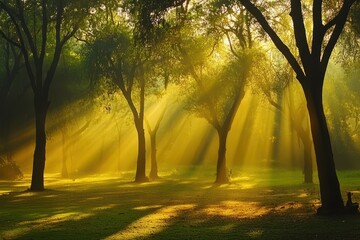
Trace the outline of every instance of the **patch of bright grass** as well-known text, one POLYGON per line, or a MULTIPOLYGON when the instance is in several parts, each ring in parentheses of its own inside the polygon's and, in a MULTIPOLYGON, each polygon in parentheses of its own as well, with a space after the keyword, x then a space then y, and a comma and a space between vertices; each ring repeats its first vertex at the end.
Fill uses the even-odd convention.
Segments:
MULTIPOLYGON (((256 170, 234 171, 231 183, 219 186, 213 185, 214 177, 213 172, 196 169, 190 174, 179 170, 163 173, 163 178, 154 182, 139 184, 133 183, 131 178, 126 178, 115 175, 105 175, 74 179, 62 179, 55 175, 46 175, 46 191, 39 193, 24 192, 30 182, 29 176, 20 181, 10 182, 0 181, 0 239, 290 239, 360 239, 360 218, 356 215, 336 217, 321 217, 314 215, 319 203, 319 190, 317 184, 302 184, 302 172, 279 170, 256 170)), ((344 196, 348 190, 354 192, 353 201, 360 201, 360 171, 340 171, 339 176, 344 196)))

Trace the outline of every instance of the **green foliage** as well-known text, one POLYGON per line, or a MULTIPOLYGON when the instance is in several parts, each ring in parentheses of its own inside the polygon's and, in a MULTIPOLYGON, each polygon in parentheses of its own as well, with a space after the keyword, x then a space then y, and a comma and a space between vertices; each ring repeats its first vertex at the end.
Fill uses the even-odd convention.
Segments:
POLYGON ((341 37, 340 42, 340 46, 342 46, 338 49, 338 53, 337 60, 349 71, 356 65, 360 64, 359 57, 360 59, 360 13, 359 15, 360 9, 360 3, 356 3, 352 8, 350 14, 349 21, 345 27, 345 29, 341 37))
POLYGON ((86 55, 87 63, 88 61, 91 77, 93 79, 97 79, 102 77, 111 78, 116 78, 121 77, 116 74, 122 74, 123 71, 129 74, 133 52, 132 51, 133 49, 131 39, 129 33, 120 29, 110 27, 105 29, 102 35, 99 34, 95 40, 91 43, 90 47, 86 46, 87 50, 86 55))
POLYGON ((360 36, 360 4, 358 1, 357 4, 356 2, 352 8, 350 15, 350 20, 351 26, 358 36, 360 36))
POLYGON ((187 101, 187 108, 197 115, 206 119, 211 119, 212 106, 217 115, 217 118, 222 125, 229 114, 234 102, 243 92, 248 80, 248 75, 250 71, 252 63, 251 55, 251 51, 244 51, 240 59, 230 59, 221 65, 215 65, 214 61, 209 63, 214 65, 210 66, 203 66, 202 70, 203 72, 200 85, 197 83, 192 84, 192 88, 186 91, 191 95, 188 95, 189 99, 187 101), (209 104, 211 104, 211 108, 209 104))
POLYGON ((129 10, 130 13, 134 16, 135 20, 135 37, 138 41, 146 44, 158 41, 161 37, 166 31, 167 27, 165 20, 165 15, 169 9, 179 6, 185 2, 188 2, 188 0, 167 0, 163 1, 153 0, 148 0, 144 1, 140 0, 126 0, 125 4, 129 10))

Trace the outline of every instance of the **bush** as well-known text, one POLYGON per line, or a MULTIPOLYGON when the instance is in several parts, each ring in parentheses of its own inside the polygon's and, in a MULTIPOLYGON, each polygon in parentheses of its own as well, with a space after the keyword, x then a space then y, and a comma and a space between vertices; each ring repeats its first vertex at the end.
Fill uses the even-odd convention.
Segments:
POLYGON ((23 178, 23 175, 20 169, 15 163, 14 161, 11 161, 4 158, 0 157, 0 180, 15 180, 23 178))

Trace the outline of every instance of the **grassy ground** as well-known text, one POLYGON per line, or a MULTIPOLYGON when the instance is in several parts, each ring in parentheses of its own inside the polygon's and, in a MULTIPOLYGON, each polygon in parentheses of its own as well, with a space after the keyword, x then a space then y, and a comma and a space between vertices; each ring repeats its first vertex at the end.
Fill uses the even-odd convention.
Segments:
MULTIPOLYGON (((112 176, 97 176, 72 180, 63 180, 54 175, 46 175, 46 186, 49 190, 39 193, 32 193, 24 191, 29 184, 29 178, 14 182, 0 182, 0 239, 203 239, 349 239, 360 239, 360 216, 352 215, 337 217, 321 217, 314 215, 319 203, 318 184, 301 184, 301 173, 291 171, 269 170, 267 171, 251 171, 233 176, 232 183, 220 186, 213 186, 214 175, 210 174, 202 174, 184 175, 177 172, 158 181, 142 184, 131 183, 132 175, 112 176)), ((360 171, 339 172, 343 193, 350 191, 354 192, 354 201, 360 201, 360 171)))

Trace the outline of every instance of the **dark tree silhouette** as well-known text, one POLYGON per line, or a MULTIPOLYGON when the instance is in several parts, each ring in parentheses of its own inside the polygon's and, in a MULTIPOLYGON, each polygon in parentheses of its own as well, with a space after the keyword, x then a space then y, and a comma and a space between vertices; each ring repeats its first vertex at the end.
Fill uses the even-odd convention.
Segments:
POLYGON ((87 14, 88 8, 87 4, 81 4, 77 1, 68 2, 63 0, 55 1, 48 1, 44 0, 30 1, 12 0, 14 1, 0 1, 0 14, 10 22, 15 32, 15 37, 7 34, 1 25, 0 34, 11 44, 20 49, 23 56, 27 73, 34 95, 35 124, 36 132, 35 149, 34 153, 32 179, 30 189, 32 191, 44 191, 44 176, 46 153, 46 137, 45 126, 46 118, 50 103, 49 96, 49 91, 60 57, 63 48, 66 42, 75 34, 79 27, 80 22, 83 21, 84 14, 87 14), (45 64, 49 54, 50 56, 49 64, 45 64), (54 39, 50 38, 54 35, 54 39))
POLYGON ((212 76, 201 73, 204 67, 201 63, 200 67, 192 56, 191 51, 193 46, 187 49, 179 42, 177 47, 180 53, 180 59, 182 63, 189 71, 189 75, 194 79, 196 92, 195 99, 191 99, 190 108, 208 121, 216 131, 219 139, 216 178, 215 182, 220 184, 229 182, 226 164, 226 158, 227 138, 235 117, 245 93, 245 88, 246 82, 250 69, 251 56, 245 54, 241 55, 237 55, 237 58, 231 60, 215 74, 214 72, 212 76))
POLYGON ((23 65, 21 52, 14 46, 2 38, 0 44, 1 49, 0 50, 1 58, 0 63, 3 67, 0 71, 0 130, 0 155, 6 155, 7 160, 11 162, 12 156, 12 152, 10 144, 11 118, 11 113, 9 103, 9 96, 10 90, 20 70, 23 65))
POLYGON ((323 86, 326 70, 333 50, 343 29, 351 7, 357 0, 344 0, 343 4, 333 18, 324 24, 323 21, 323 1, 319 0, 314 0, 312 6, 312 38, 310 47, 307 37, 302 8, 302 2, 299 0, 291 0, 291 8, 290 15, 292 19, 294 35, 300 58, 300 63, 297 59, 285 43, 284 43, 258 7, 251 0, 239 0, 245 7, 257 20, 279 50, 285 57, 295 72, 297 78, 303 89, 307 102, 307 107, 309 112, 312 136, 313 138, 320 185, 321 201, 322 206, 318 209, 318 213, 322 214, 339 213, 344 211, 344 203, 341 195, 339 182, 337 177, 329 134, 323 107, 323 86))
POLYGON ((110 79, 119 88, 127 103, 131 111, 137 132, 138 148, 137 165, 135 179, 136 182, 144 182, 148 181, 145 171, 146 165, 146 150, 144 126, 145 80, 143 64, 145 60, 141 58, 141 53, 134 47, 134 43, 131 34, 127 31, 116 29, 109 27, 102 36, 99 35, 89 46, 88 57, 89 61, 93 66, 93 70, 92 75, 96 78, 104 77, 110 79), (138 95, 134 96, 137 92, 138 90, 138 95))

